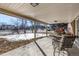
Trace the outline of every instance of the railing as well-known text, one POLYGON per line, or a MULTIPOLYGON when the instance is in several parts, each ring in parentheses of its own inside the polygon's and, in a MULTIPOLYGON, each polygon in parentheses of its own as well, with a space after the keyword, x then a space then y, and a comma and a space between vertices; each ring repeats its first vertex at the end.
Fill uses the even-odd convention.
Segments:
MULTIPOLYGON (((53 36, 55 35, 51 36, 55 38, 53 39, 52 40, 52 44, 54 47, 54 52, 53 53, 55 57, 56 53, 55 55, 56 51, 57 48, 59 50, 58 54, 59 56, 61 51, 65 51, 66 51, 68 56, 69 54, 70 56, 68 49, 68 48, 72 48, 75 40, 76 37, 77 39, 77 36, 72 36, 68 35, 70 36, 66 35, 68 36, 64 35, 60 36, 53 36)), ((65 52, 63 52, 63 53, 64 53, 65 52)))

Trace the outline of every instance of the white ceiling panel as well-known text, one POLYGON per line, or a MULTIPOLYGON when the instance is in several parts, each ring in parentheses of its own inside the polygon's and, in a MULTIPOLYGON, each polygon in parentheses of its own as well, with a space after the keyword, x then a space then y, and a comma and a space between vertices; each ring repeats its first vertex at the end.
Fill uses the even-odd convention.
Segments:
POLYGON ((5 8, 3 9, 9 10, 16 13, 23 14, 24 15, 33 17, 41 21, 48 23, 54 23, 55 20, 59 22, 68 22, 72 21, 75 17, 79 15, 79 4, 77 3, 40 3, 38 6, 34 7, 31 6, 30 3, 3 3, 1 4, 0 2, 0 8, 5 8))

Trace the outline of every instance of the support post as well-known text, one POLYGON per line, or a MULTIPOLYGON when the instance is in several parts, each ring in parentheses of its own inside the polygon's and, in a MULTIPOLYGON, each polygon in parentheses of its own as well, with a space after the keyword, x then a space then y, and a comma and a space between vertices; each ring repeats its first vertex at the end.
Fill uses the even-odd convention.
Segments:
POLYGON ((36 22, 34 20, 34 38, 36 38, 36 22))
POLYGON ((48 36, 47 28, 47 24, 46 27, 46 36, 48 36))

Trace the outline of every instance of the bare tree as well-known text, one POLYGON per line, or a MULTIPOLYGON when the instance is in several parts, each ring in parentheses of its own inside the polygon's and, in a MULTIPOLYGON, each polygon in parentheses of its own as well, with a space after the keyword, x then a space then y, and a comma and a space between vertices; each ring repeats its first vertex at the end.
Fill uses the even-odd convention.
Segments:
POLYGON ((15 20, 14 23, 15 27, 14 32, 17 32, 19 35, 19 19, 18 17, 16 22, 15 20))
POLYGON ((26 20, 21 19, 21 23, 20 27, 22 31, 23 29, 23 33, 26 33, 26 22, 27 24, 26 20))

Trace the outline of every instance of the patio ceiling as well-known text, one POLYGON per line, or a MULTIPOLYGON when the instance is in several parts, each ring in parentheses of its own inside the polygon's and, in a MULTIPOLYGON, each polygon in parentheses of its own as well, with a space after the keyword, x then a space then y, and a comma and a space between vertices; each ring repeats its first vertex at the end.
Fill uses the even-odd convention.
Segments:
POLYGON ((38 6, 34 7, 31 5, 29 4, 31 3, 0 3, 0 8, 10 11, 14 13, 19 14, 25 16, 27 16, 29 18, 38 20, 43 22, 52 24, 53 23, 57 23, 58 22, 59 23, 64 23, 71 22, 74 18, 78 16, 79 12, 79 4, 77 3, 40 3, 38 6), (56 22, 54 21, 58 21, 56 22))

